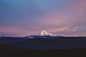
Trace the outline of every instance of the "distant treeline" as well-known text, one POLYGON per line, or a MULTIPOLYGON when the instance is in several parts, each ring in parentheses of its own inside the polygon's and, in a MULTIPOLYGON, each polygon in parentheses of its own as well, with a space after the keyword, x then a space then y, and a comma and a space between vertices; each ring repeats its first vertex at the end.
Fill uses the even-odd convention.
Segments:
POLYGON ((4 37, 0 37, 1 38, 21 38, 19 37, 6 37, 2 36, 4 37))
POLYGON ((78 48, 74 49, 61 49, 47 50, 20 50, 16 49, 2 48, 0 46, 0 57, 9 57, 7 56, 12 57, 86 57, 86 48, 80 49, 76 49, 78 48))
MULTIPOLYGON (((54 37, 54 39, 57 38, 86 38, 85 36, 81 36, 75 37, 69 37, 57 36, 59 37, 54 37)), ((9 37, 2 36, 4 37, 0 37, 1 39, 6 38, 22 38, 20 37, 11 37, 7 36, 9 37)), ((26 38, 28 37, 23 37, 26 38)), ((39 36, 38 39, 40 38, 39 36)))

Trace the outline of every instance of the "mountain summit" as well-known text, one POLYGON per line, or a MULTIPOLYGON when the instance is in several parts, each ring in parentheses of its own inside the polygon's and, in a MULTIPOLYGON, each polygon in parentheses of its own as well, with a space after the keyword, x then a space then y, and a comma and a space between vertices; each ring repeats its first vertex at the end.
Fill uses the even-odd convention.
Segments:
POLYGON ((52 36, 52 34, 47 32, 43 30, 43 31, 37 34, 39 36, 52 36))

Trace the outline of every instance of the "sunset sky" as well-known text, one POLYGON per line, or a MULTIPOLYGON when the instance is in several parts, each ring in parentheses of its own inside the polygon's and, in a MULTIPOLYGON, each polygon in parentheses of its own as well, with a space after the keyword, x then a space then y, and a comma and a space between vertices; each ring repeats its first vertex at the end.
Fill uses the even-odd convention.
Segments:
POLYGON ((86 36, 86 0, 0 0, 0 36, 12 36, 14 37, 21 36, 19 37, 23 36, 27 36, 39 33, 40 32, 43 30, 44 30, 55 35, 60 36, 86 36))

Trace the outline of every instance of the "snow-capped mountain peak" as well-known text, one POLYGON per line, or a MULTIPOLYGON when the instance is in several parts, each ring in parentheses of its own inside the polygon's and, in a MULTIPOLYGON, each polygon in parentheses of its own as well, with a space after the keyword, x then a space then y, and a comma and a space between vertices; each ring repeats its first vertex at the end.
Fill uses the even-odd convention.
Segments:
POLYGON ((43 31, 37 34, 39 36, 52 36, 52 34, 47 32, 43 30, 43 31))

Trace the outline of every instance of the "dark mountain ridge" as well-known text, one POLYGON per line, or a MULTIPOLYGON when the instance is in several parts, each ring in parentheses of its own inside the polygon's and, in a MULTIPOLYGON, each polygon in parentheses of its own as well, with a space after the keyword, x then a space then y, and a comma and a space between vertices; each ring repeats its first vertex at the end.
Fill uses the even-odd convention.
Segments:
POLYGON ((85 48, 86 46, 86 42, 78 39, 68 39, 70 38, 62 39, 48 39, 44 38, 44 39, 39 38, 37 39, 29 39, 23 42, 18 42, 13 44, 13 45, 25 47, 39 50, 43 50, 56 49, 65 49, 68 48, 66 49, 79 48, 85 48))

